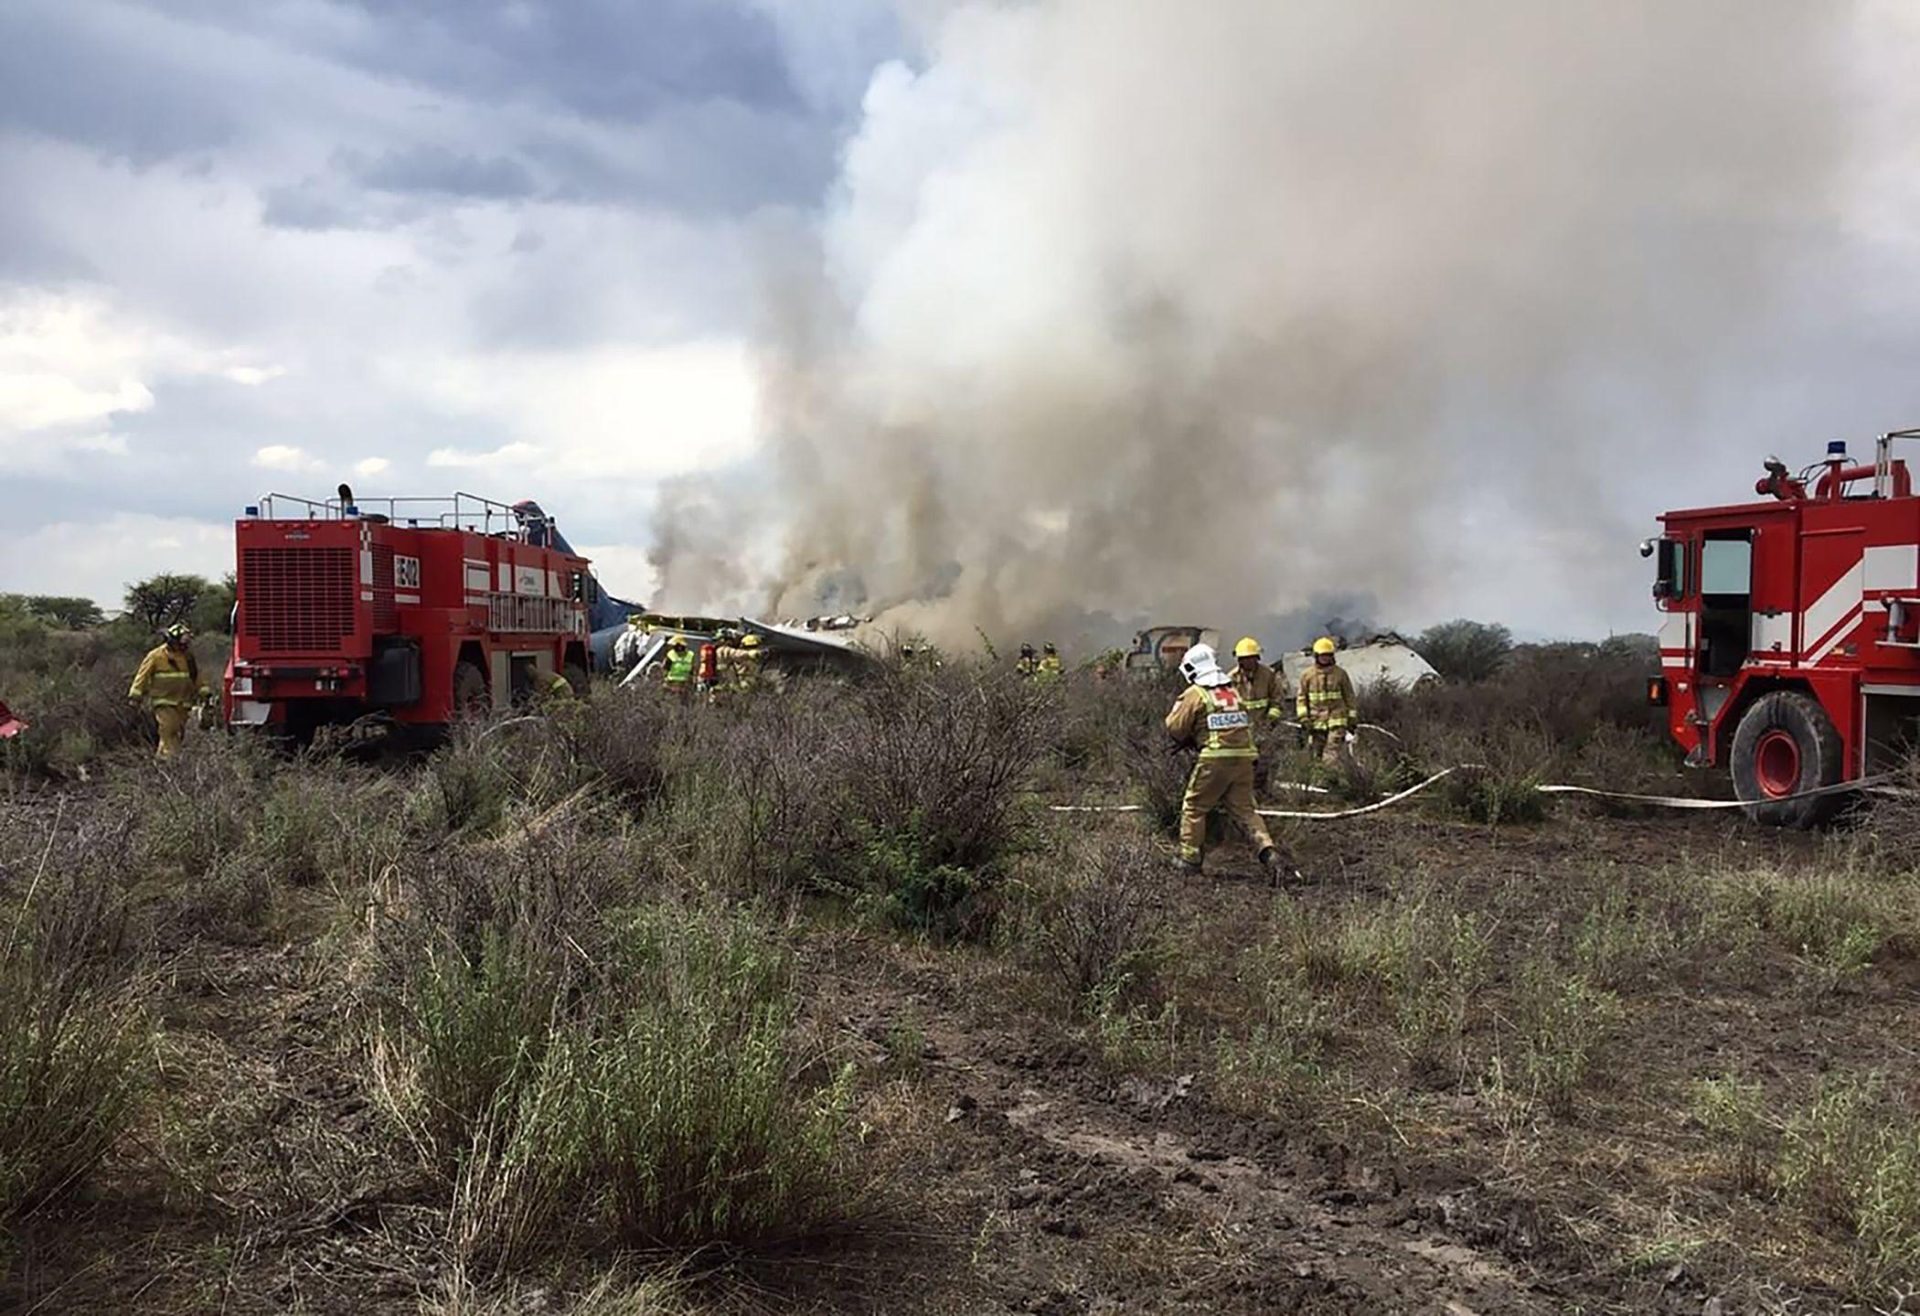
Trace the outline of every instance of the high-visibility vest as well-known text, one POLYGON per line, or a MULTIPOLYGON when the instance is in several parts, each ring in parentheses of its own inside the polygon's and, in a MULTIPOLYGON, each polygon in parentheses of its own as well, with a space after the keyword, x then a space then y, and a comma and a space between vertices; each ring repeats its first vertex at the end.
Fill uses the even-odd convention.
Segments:
POLYGON ((683 646, 678 648, 669 648, 666 653, 665 682, 670 685, 681 685, 689 683, 693 678, 696 658, 691 650, 683 646))
POLYGON ((1206 701, 1205 732, 1201 740, 1200 758, 1205 759, 1253 759, 1259 756, 1252 732, 1252 719, 1231 684, 1201 689, 1206 701))

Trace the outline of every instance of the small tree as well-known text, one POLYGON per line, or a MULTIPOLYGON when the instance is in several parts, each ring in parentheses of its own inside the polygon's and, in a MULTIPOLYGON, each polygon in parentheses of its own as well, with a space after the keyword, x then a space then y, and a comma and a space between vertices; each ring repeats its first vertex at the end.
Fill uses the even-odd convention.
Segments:
POLYGON ((24 609, 30 616, 54 626, 70 629, 86 629, 101 625, 104 620, 101 610, 93 600, 82 597, 33 595, 24 597, 24 609))
POLYGON ((1417 640, 1419 652, 1446 680, 1471 683, 1490 679, 1504 666, 1513 648, 1511 632, 1504 626, 1457 619, 1428 628, 1417 640))
POLYGON ((127 587, 125 599, 127 615, 150 631, 157 631, 176 622, 191 621, 196 605, 211 587, 204 577, 192 574, 163 573, 127 587))
POLYGON ((197 601, 191 613, 191 624, 198 633, 228 633, 231 628, 234 605, 237 593, 237 581, 233 572, 225 573, 219 585, 209 585, 197 601))

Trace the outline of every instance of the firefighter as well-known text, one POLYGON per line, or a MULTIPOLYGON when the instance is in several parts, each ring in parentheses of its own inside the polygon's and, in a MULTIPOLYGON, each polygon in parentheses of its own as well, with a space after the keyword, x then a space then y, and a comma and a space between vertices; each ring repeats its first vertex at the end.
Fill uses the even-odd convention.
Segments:
POLYGON ((667 690, 684 700, 693 697, 696 657, 683 636, 676 634, 670 638, 665 650, 663 665, 663 682, 667 690))
POLYGON ((1271 874, 1276 875, 1281 856, 1254 806, 1254 766, 1258 753, 1251 715, 1242 707, 1230 677, 1220 669, 1210 646, 1202 644, 1189 648, 1180 665, 1181 674, 1190 682, 1165 719, 1166 728, 1177 744, 1198 747, 1199 755, 1185 791, 1180 824, 1180 863, 1190 874, 1202 871, 1207 814, 1217 805, 1224 804, 1231 816, 1247 830, 1257 850, 1259 862, 1271 874))
POLYGON ((1358 719, 1357 703, 1350 677, 1337 663, 1337 645, 1334 639, 1324 636, 1314 642, 1312 649, 1314 665, 1302 675, 1296 703, 1296 714, 1314 754, 1328 767, 1345 768, 1358 719))
POLYGON ((758 687, 761 663, 764 657, 763 638, 756 632, 737 639, 737 643, 726 643, 716 650, 719 679, 715 690, 744 694, 758 687))
POLYGON ((128 699, 138 702, 144 699, 151 709, 159 732, 158 758, 170 757, 179 749, 190 710, 211 699, 211 691, 202 679, 190 645, 192 633, 184 623, 175 623, 166 630, 163 643, 146 654, 129 688, 128 699))
POLYGON ((1064 679, 1064 666, 1056 646, 1050 642, 1044 644, 1041 657, 1033 673, 1034 678, 1041 684, 1056 684, 1064 679))
POLYGON ((546 674, 542 680, 538 698, 541 705, 551 707, 569 704, 574 700, 576 693, 569 679, 561 672, 557 670, 546 674))
MULTIPOLYGON (((1236 660, 1231 683, 1256 727, 1269 726, 1283 719, 1286 692, 1283 680, 1277 671, 1262 662, 1262 647, 1257 639, 1249 636, 1237 642, 1234 649, 1236 660)), ((1255 763, 1255 792, 1264 793, 1267 787, 1271 764, 1264 754, 1255 763)))
POLYGON ((1018 660, 1015 667, 1016 673, 1023 678, 1032 679, 1037 676, 1039 669, 1039 661, 1031 644, 1023 643, 1020 648, 1018 660))

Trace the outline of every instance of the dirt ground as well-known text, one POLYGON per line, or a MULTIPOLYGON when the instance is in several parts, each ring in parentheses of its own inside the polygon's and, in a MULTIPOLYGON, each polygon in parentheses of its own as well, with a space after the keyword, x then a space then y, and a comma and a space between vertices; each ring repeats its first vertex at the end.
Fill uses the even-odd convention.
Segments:
MULTIPOLYGON (((866 1074, 863 1128, 878 1181, 871 1222, 843 1245, 748 1264, 721 1257, 676 1258, 695 1308, 731 1311, 1432 1313, 1438 1316, 1843 1310, 1803 1259, 1767 1255, 1767 1205, 1718 1185, 1677 1106, 1685 1083, 1708 1073, 1759 1074, 1788 1092, 1835 1066, 1915 1075, 1920 985, 1910 947, 1896 947, 1842 993, 1818 1002, 1764 972, 1738 990, 1669 976, 1625 995, 1626 1022, 1602 1080, 1568 1117, 1506 1124, 1480 1081, 1408 1082, 1363 1049, 1351 1056, 1337 1095, 1263 1102, 1223 1089, 1198 1049, 1172 1039, 1161 1057, 1121 1059, 1010 955, 989 946, 939 947, 830 919, 794 923, 809 1028, 866 1074)), ((0 1297, 0 1307, 18 1312, 412 1312, 443 1289, 441 1216, 368 1135, 374 1104, 337 1044, 345 995, 327 946, 355 916, 339 894, 295 892, 260 945, 182 945, 155 986, 165 1037, 169 1128, 141 1129, 80 1201, 28 1224, 0 1297)), ((1283 902, 1332 907, 1390 895, 1413 871, 1498 923, 1503 945, 1547 934, 1564 915, 1568 888, 1597 889, 1613 875, 1696 864, 1811 864, 1823 843, 1709 815, 1607 820, 1564 814, 1538 826, 1496 830, 1398 812, 1294 833, 1308 878, 1278 897, 1240 851, 1223 851, 1200 881, 1168 873, 1161 901, 1188 962, 1186 1016, 1195 1030, 1233 1018, 1238 985, 1211 972, 1272 934, 1283 902)), ((511 1311, 554 1311, 575 1274, 520 1291, 511 1311)), ((1095 818, 1095 831, 1136 824, 1095 818)))

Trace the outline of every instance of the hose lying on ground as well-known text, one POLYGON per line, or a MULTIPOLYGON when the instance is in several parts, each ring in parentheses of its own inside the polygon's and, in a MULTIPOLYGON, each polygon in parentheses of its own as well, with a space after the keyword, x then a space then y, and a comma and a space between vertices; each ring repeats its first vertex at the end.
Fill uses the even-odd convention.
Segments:
MULTIPOLYGON (((1576 795, 1681 810, 1720 810, 1748 808, 1753 802, 1737 800, 1713 800, 1688 797, 1650 795, 1565 784, 1540 784, 1533 789, 1542 794, 1576 795)), ((1315 820, 1339 820, 1370 814, 1403 802, 1458 772, 1485 770, 1484 765, 1464 764, 1440 771, 1413 786, 1372 804, 1335 811, 1262 809, 1255 810, 1264 818, 1315 820)), ((1765 801, 1766 804, 1781 804, 1830 795, 1863 792, 1890 794, 1908 793, 1887 786, 1895 774, 1885 773, 1765 801)), ((1144 806, 1136 805, 1053 805, 1052 812, 1139 812, 1144 806)))

